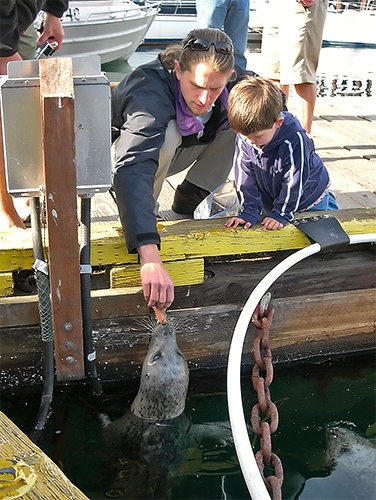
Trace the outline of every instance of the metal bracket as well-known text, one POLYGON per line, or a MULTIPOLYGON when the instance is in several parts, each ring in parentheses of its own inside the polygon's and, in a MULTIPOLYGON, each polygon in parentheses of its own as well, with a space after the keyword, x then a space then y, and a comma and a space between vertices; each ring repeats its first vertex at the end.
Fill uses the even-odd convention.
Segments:
POLYGON ((350 241, 348 234, 344 230, 337 219, 328 215, 324 214, 307 218, 298 219, 292 222, 297 228, 304 232, 311 242, 320 244, 322 250, 328 249, 340 245, 348 245, 350 241))

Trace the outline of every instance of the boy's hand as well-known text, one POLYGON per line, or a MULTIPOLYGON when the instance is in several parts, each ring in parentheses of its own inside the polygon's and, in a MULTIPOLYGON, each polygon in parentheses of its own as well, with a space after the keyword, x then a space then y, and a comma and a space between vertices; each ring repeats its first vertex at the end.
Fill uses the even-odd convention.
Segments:
POLYGON ((239 217, 233 217, 229 219, 225 224, 226 227, 233 227, 235 228, 239 226, 239 225, 243 225, 245 230, 251 227, 252 225, 251 223, 244 220, 243 218, 239 217))
POLYGON ((261 223, 263 227, 264 230, 278 230, 283 228, 283 224, 274 219, 269 217, 265 217, 261 223))

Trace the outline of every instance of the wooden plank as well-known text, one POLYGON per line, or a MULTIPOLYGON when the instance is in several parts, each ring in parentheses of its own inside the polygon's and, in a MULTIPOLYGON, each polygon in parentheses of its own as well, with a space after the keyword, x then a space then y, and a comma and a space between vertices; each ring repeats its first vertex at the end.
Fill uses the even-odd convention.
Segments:
POLYGON ((340 209, 344 209, 358 207, 371 207, 376 208, 376 195, 369 191, 365 191, 362 185, 348 177, 341 167, 341 163, 340 162, 337 169, 336 162, 325 162, 330 176, 331 184, 330 189, 335 194, 337 203, 340 209))
MULTIPOLYGON (((270 334, 273 358, 279 362, 299 360, 311 357, 327 355, 333 352, 343 354, 376 348, 375 332, 376 302, 370 290, 352 290, 342 292, 314 294, 272 299, 272 305, 277 310, 270 334)), ((187 359, 190 370, 226 367, 231 339, 242 308, 236 304, 221 304, 219 305, 171 310, 167 316, 176 326, 178 345, 187 359)), ((93 325, 95 330, 94 347, 97 353, 97 369, 101 382, 117 384, 140 375, 140 369, 147 352, 150 332, 155 323, 152 319, 141 321, 136 318, 114 318, 110 320, 95 321, 93 325)), ((41 358, 42 346, 36 334, 24 329, 2 332, 2 383, 4 389, 12 389, 19 384, 32 386, 41 383, 42 365, 41 358)), ((252 360, 253 340, 253 328, 251 324, 244 344, 243 355, 245 362, 252 360)))
POLYGON ((334 123, 324 118, 319 119, 314 121, 314 141, 316 136, 320 137, 320 143, 325 143, 330 139, 332 141, 332 145, 343 147, 349 144, 374 148, 375 144, 374 131, 373 126, 368 125, 366 121, 360 120, 363 125, 367 124, 365 131, 356 126, 357 122, 355 123, 351 121, 334 123))
POLYGON ((40 500, 44 499, 57 500, 89 500, 63 473, 59 467, 40 449, 7 417, 4 413, 0 412, 0 457, 4 460, 14 460, 18 466, 22 468, 29 476, 27 480, 19 480, 20 488, 18 488, 5 498, 21 498, 24 500, 40 500))
POLYGON ((360 185, 356 191, 364 193, 368 198, 370 205, 367 206, 374 206, 374 202, 376 189, 376 177, 375 173, 376 169, 376 165, 372 166, 372 162, 364 159, 350 158, 346 158, 346 154, 339 158, 333 159, 329 162, 327 160, 323 162, 327 165, 329 171, 336 171, 348 178, 352 179, 360 185))
MULTIPOLYGON (((161 257, 166 262, 172 259, 175 254, 179 255, 183 253, 191 258, 202 256, 211 257, 237 255, 248 255, 254 253, 271 252, 285 250, 294 250, 308 245, 308 239, 295 226, 288 224, 283 230, 266 232, 258 225, 248 230, 241 228, 233 229, 224 227, 225 219, 214 219, 210 220, 196 220, 169 222, 160 223, 164 230, 161 230, 162 244, 161 257)), ((336 211, 334 215, 348 234, 374 233, 376 210, 372 209, 360 209, 336 211), (357 219, 359 214, 362 219, 357 219)), ((298 214, 297 218, 305 217, 307 214, 298 214)), ((310 216, 314 216, 315 212, 310 212, 310 216)))
MULTIPOLYGON (((13 295, 13 278, 12 273, 0 273, 0 297, 3 296, 9 296, 13 295)), ((0 326, 1 324, 1 320, 2 316, 0 312, 0 326)))
MULTIPOLYGON (((374 253, 370 251, 361 251, 335 252, 322 253, 312 256, 297 264, 282 275, 270 288, 273 298, 284 298, 297 297, 301 295, 320 294, 325 297, 327 293, 334 292, 366 289, 370 291, 376 288, 376 259, 374 253)), ((175 292, 175 300, 171 308, 183 309, 220 304, 245 304, 251 292, 265 276, 269 272, 291 253, 284 252, 277 255, 269 255, 262 258, 253 258, 219 262, 215 260, 207 263, 205 267, 205 282, 198 286, 184 287, 178 287, 175 292)))
MULTIPOLYGON (((149 311, 143 296, 142 289, 139 287, 131 288, 115 289, 103 289, 91 291, 91 304, 92 318, 96 319, 109 318, 120 316, 146 316, 149 311)), ((2 297, 0 297, 0 328, 8 328, 20 326, 39 325, 40 319, 38 308, 38 295, 2 297)))
MULTIPOLYGON (((170 275, 173 281, 175 286, 184 285, 192 285, 202 283, 204 279, 204 261, 202 257, 198 259, 193 259, 179 260, 171 262, 166 262, 165 267, 167 271, 170 275)), ((112 268, 110 272, 110 284, 111 288, 120 288, 141 286, 140 271, 140 266, 129 264, 126 266, 117 266, 112 268)))
POLYGON ((118 210, 116 203, 109 191, 102 193, 95 193, 92 199, 91 208, 91 219, 92 223, 102 223, 115 221, 119 221, 119 217, 118 210))
MULTIPOLYGON (((162 241, 162 249, 161 254, 164 262, 189 258, 229 255, 236 255, 298 249, 307 246, 309 240, 294 226, 289 224, 283 230, 266 232, 258 225, 248 230, 226 228, 224 224, 225 219, 199 220, 166 221, 158 223, 162 241)), ((93 225, 91 233, 92 261, 92 266, 107 266, 137 263, 137 254, 127 254, 123 232, 120 223, 93 225)), ((348 234, 375 233, 376 210, 372 208, 358 209, 341 210, 329 213, 338 219, 348 234)), ((17 254, 32 252, 31 232, 22 231, 22 237, 8 245, 2 242, 0 254, 0 272, 6 272, 23 267, 17 261, 17 254)), ((307 216, 303 214, 298 214, 297 218, 307 216)), ((32 260, 30 266, 25 269, 32 268, 32 260)), ((310 211, 311 217, 315 213, 310 211)))
POLYGON ((80 268, 77 223, 74 111, 73 70, 71 58, 57 58, 40 60, 40 89, 42 116, 42 138, 44 146, 44 171, 47 225, 49 245, 49 270, 55 349, 56 371, 57 380, 82 379, 85 373, 84 368, 80 276, 80 268))
MULTIPOLYGON (((353 251, 320 253, 296 265, 281 277, 270 289, 274 297, 289 297, 314 293, 322 293, 346 290, 367 289, 376 288, 376 267, 375 254, 369 250, 351 250, 353 251)), ((205 261, 205 280, 199 285, 184 285, 175 287, 175 299, 172 309, 180 309, 230 303, 244 305, 250 292, 267 273, 290 253, 282 252, 263 256, 221 261, 205 261)), ((123 316, 148 316, 149 310, 144 300, 141 287, 134 288, 102 289, 92 291, 92 319, 111 319, 123 316)), ((37 307, 37 296, 0 298, 1 322, 4 329, 18 326, 39 324, 39 317, 37 307)))

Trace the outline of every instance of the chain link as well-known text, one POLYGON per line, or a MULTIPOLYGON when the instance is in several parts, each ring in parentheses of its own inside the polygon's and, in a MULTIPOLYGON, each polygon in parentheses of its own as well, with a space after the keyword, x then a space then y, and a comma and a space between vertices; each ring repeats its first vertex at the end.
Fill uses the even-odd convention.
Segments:
POLYGON ((253 407, 251 411, 251 423, 253 431, 260 436, 260 450, 256 453, 255 458, 262 477, 269 491, 271 491, 273 500, 282 500, 282 495, 283 469, 281 461, 278 456, 272 452, 271 434, 275 432, 278 426, 279 418, 277 407, 271 400, 270 391, 269 387, 273 379, 273 373, 272 354, 268 342, 270 329, 274 316, 274 309, 269 307, 271 294, 267 293, 261 300, 256 308, 252 317, 252 322, 255 326, 255 336, 253 345, 255 364, 253 368, 251 377, 254 390, 257 392, 258 402, 253 407), (270 469, 274 470, 274 474, 269 474, 266 478, 263 471, 267 465, 270 469))

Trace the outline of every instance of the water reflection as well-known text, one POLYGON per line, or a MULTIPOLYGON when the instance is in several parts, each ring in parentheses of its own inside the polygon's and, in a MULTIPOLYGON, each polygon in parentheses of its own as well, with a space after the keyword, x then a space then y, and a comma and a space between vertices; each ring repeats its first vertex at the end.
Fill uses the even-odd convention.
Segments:
MULTIPOLYGON (((348 96, 371 97, 375 95, 376 75, 376 49, 367 48, 323 47, 321 51, 317 77, 318 97, 348 96)), ((128 62, 120 61, 104 65, 103 69, 111 81, 118 82, 134 68, 155 58, 163 48, 154 46, 146 47, 141 46, 131 57, 128 62)), ((262 75, 262 58, 259 44, 249 44, 246 54, 248 68, 262 75)))
POLYGON ((336 77, 321 75, 317 79, 317 96, 323 97, 346 96, 356 96, 371 97, 373 89, 373 82, 370 78, 366 78, 363 82, 361 79, 355 79, 344 77, 336 77))

